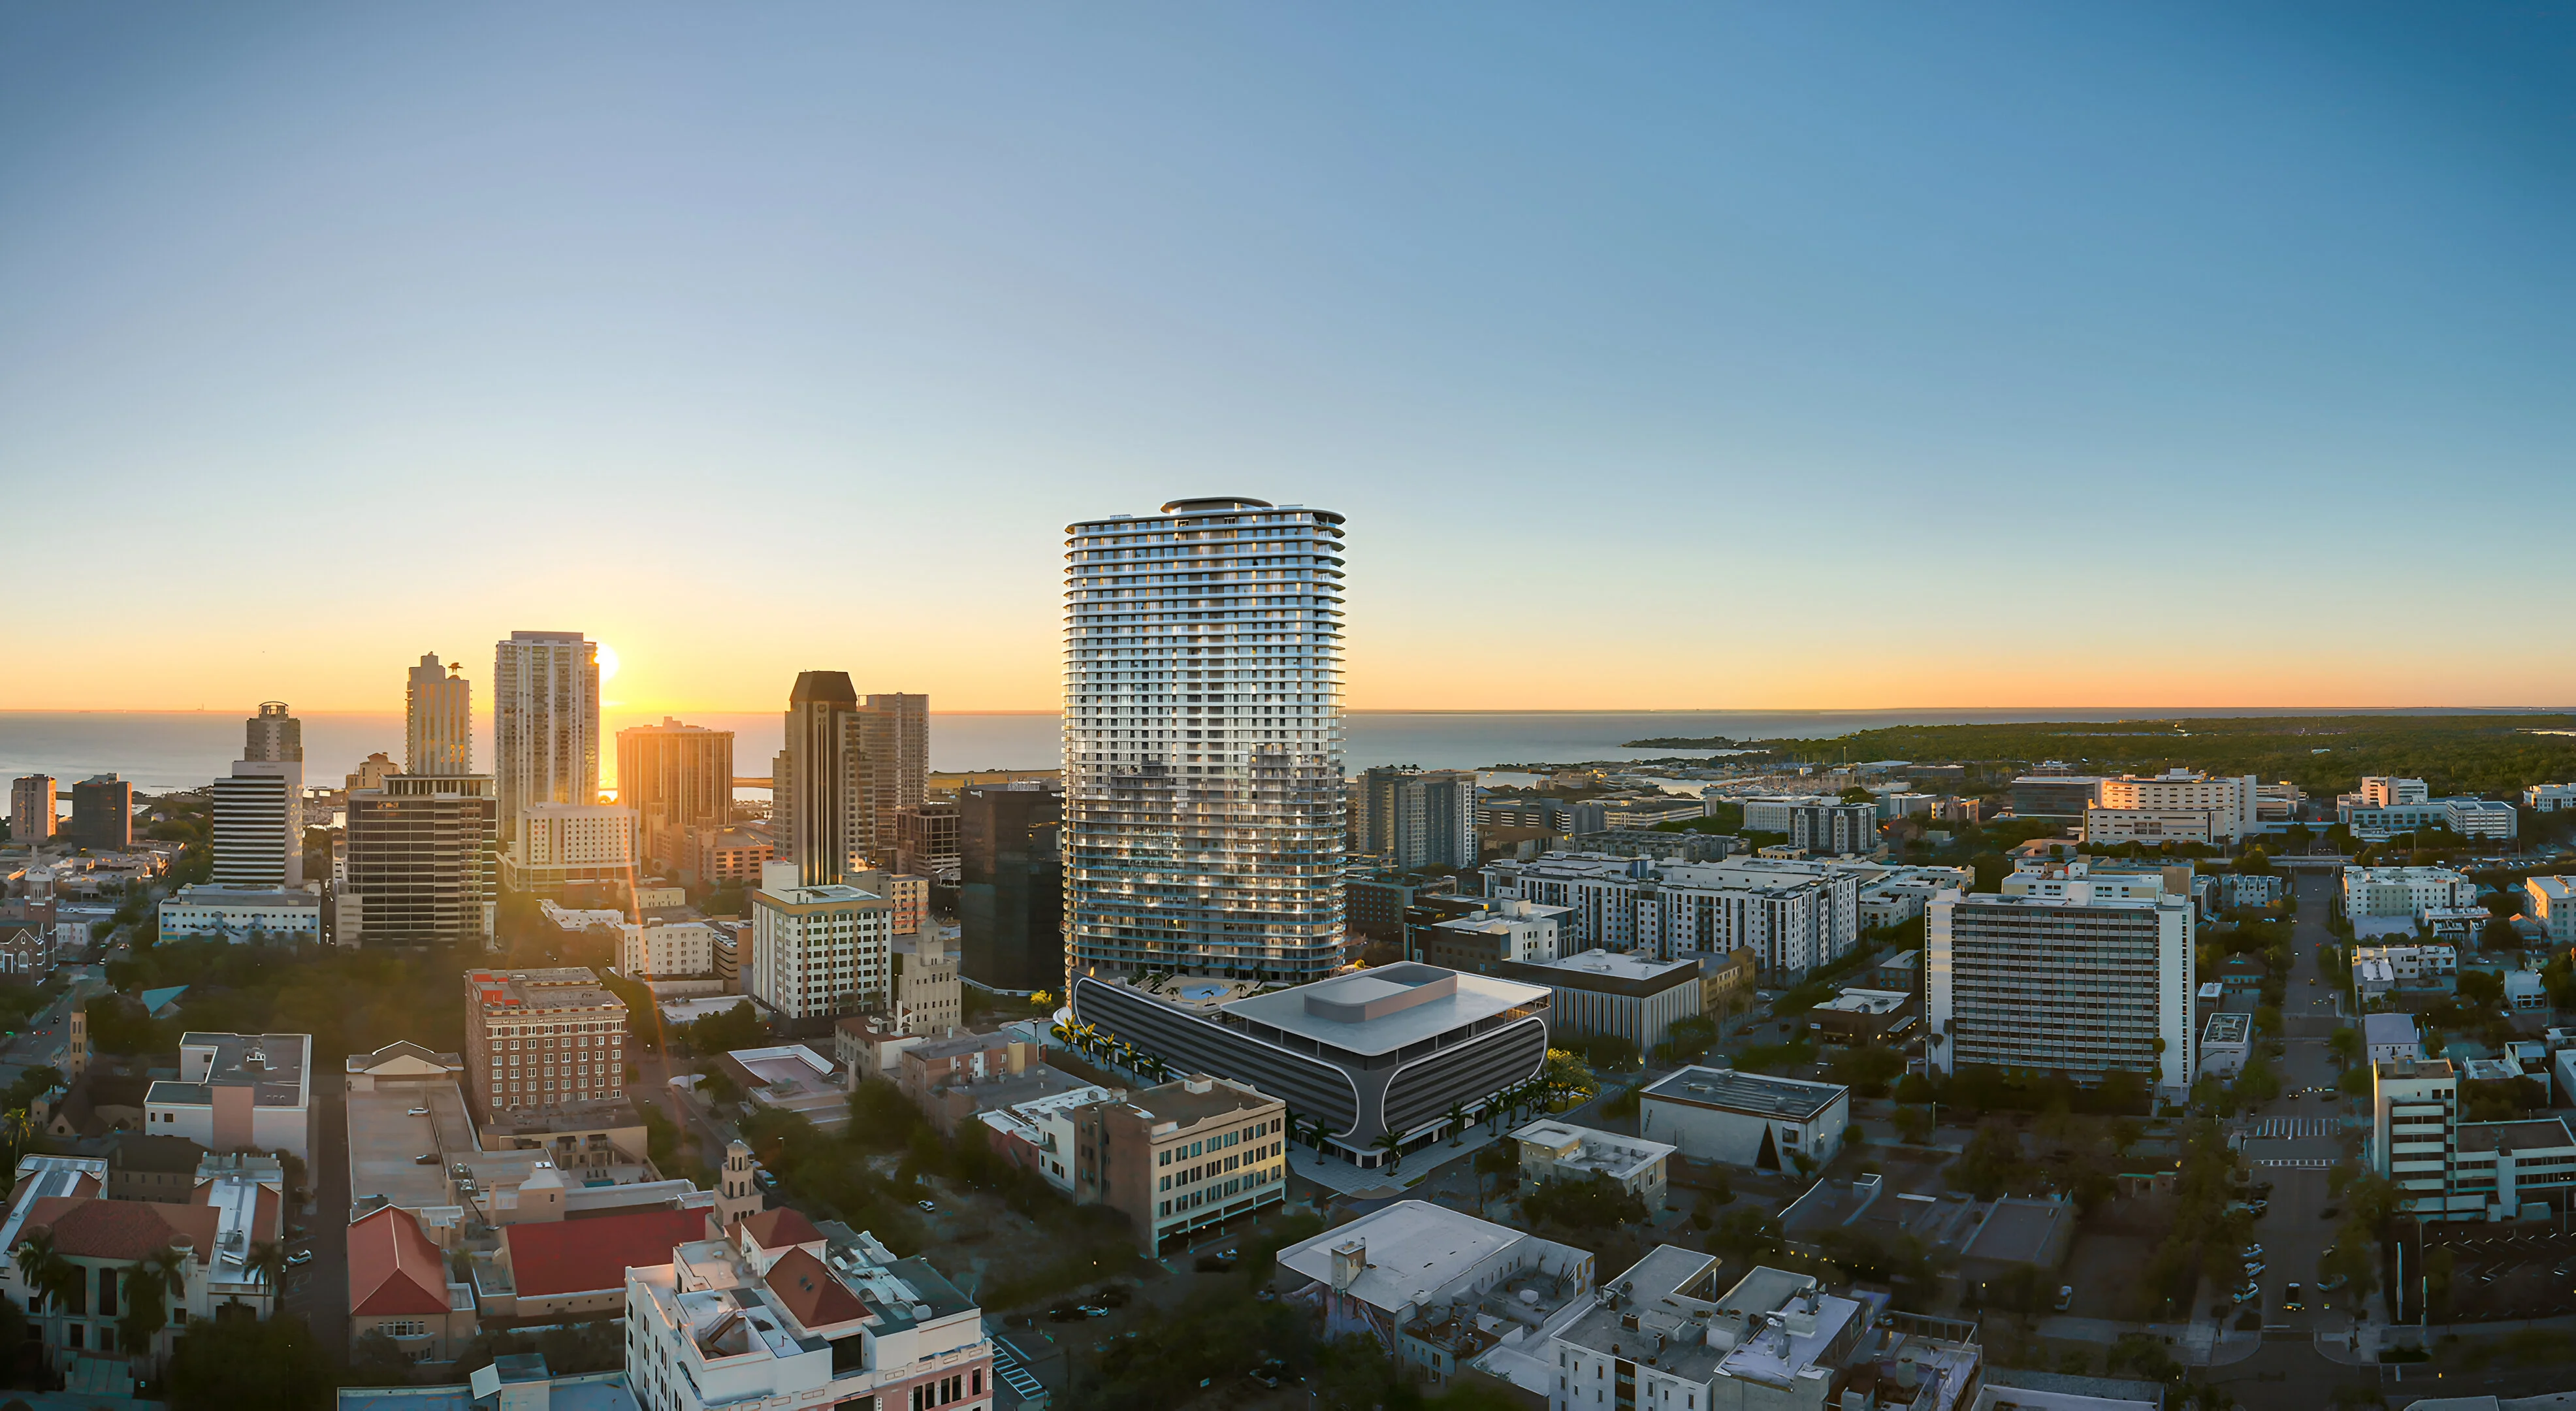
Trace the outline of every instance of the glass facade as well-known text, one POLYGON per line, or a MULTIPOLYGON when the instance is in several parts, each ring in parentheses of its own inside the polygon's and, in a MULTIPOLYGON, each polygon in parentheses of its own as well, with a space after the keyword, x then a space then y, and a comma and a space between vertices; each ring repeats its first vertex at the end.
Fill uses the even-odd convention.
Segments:
POLYGON ((1339 963, 1343 941, 1344 794, 1341 707, 1342 516, 1325 511, 1227 498, 1176 501, 1150 517, 1119 517, 1069 525, 1067 551, 1062 838, 1068 975, 1177 972, 1296 982, 1330 975, 1339 963))

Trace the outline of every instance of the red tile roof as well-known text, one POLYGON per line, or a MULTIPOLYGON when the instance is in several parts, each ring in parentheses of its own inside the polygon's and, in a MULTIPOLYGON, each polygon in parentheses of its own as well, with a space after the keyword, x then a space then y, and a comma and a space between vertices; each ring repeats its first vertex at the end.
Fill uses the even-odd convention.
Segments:
POLYGON ((675 1245, 711 1237, 710 1222, 701 1210, 651 1210, 617 1216, 505 1226, 502 1232, 514 1282, 521 1298, 555 1296, 622 1288, 627 1267, 656 1267, 671 1263, 675 1245))
POLYGON ((767 1285, 805 1329, 812 1330, 864 1317, 867 1310, 860 1300, 811 1253, 802 1249, 793 1249, 774 1264, 766 1277, 767 1285))
POLYGON ((793 1246, 821 1241, 824 1237, 808 1218, 790 1207, 759 1212, 736 1222, 735 1230, 748 1230, 754 1241, 761 1249, 772 1251, 793 1246))
POLYGON ((409 1210, 387 1205, 349 1225, 346 1235, 351 1316, 442 1315, 450 1311, 444 1258, 409 1210))
POLYGON ((58 1252, 63 1256, 127 1262, 138 1261, 183 1235, 192 1242, 194 1258, 201 1264, 211 1258, 220 1223, 219 1212, 209 1207, 83 1197, 47 1197, 38 1199, 30 1209, 25 1228, 50 1228, 58 1252))

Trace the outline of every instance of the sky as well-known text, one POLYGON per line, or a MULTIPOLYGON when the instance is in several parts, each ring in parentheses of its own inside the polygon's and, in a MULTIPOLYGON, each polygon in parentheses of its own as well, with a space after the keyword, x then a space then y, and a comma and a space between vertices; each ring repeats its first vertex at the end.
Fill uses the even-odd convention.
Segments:
POLYGON ((493 642, 520 628, 585 630, 622 661, 607 694, 630 710, 774 710, 801 668, 847 669, 864 690, 926 690, 940 709, 1048 710, 1059 695, 1063 526, 1184 496, 1239 493, 1349 516, 1348 705, 1365 708, 1523 709, 2535 705, 2576 703, 2564 628, 2576 571, 2561 525, 2576 498, 2576 11, 2539 5, 1191 4, 1078 5, 13 5, 0 9, 0 513, 13 584, 0 626, 0 709, 398 710, 406 666, 435 650, 488 682, 493 642))

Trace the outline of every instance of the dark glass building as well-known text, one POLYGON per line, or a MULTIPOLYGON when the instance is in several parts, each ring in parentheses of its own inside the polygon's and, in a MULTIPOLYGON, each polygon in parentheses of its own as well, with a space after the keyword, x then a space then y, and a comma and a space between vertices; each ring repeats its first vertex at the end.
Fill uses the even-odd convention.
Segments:
POLYGON ((959 867, 958 913, 962 930, 961 971, 968 978, 997 990, 1055 989, 1065 981, 1066 967, 1062 928, 1062 871, 1058 831, 1063 795, 1051 789, 976 784, 960 791, 955 817, 959 867))
POLYGON ((113 774, 102 774, 72 785, 72 816, 66 832, 76 845, 96 850, 122 851, 132 844, 132 785, 113 774))

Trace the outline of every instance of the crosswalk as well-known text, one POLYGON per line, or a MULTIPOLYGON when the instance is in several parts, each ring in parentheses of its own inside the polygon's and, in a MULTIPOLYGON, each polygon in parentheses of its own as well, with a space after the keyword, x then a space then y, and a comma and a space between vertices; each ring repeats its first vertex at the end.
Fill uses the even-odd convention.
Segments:
POLYGON ((2243 1135, 2252 1138, 2288 1139, 2311 1137, 2328 1137, 2336 1135, 2340 1120, 2332 1118, 2297 1117, 2262 1117, 2249 1120, 2243 1135))
POLYGON ((996 1381, 1010 1388, 1024 1406, 1045 1407, 1049 1398, 1045 1387, 1013 1356, 1010 1344, 995 1338, 992 1363, 996 1381))
POLYGON ((2259 1167, 2310 1170, 2329 1170, 2337 1163, 2331 1158, 2270 1158, 2253 1160, 2250 1164, 2259 1167))

